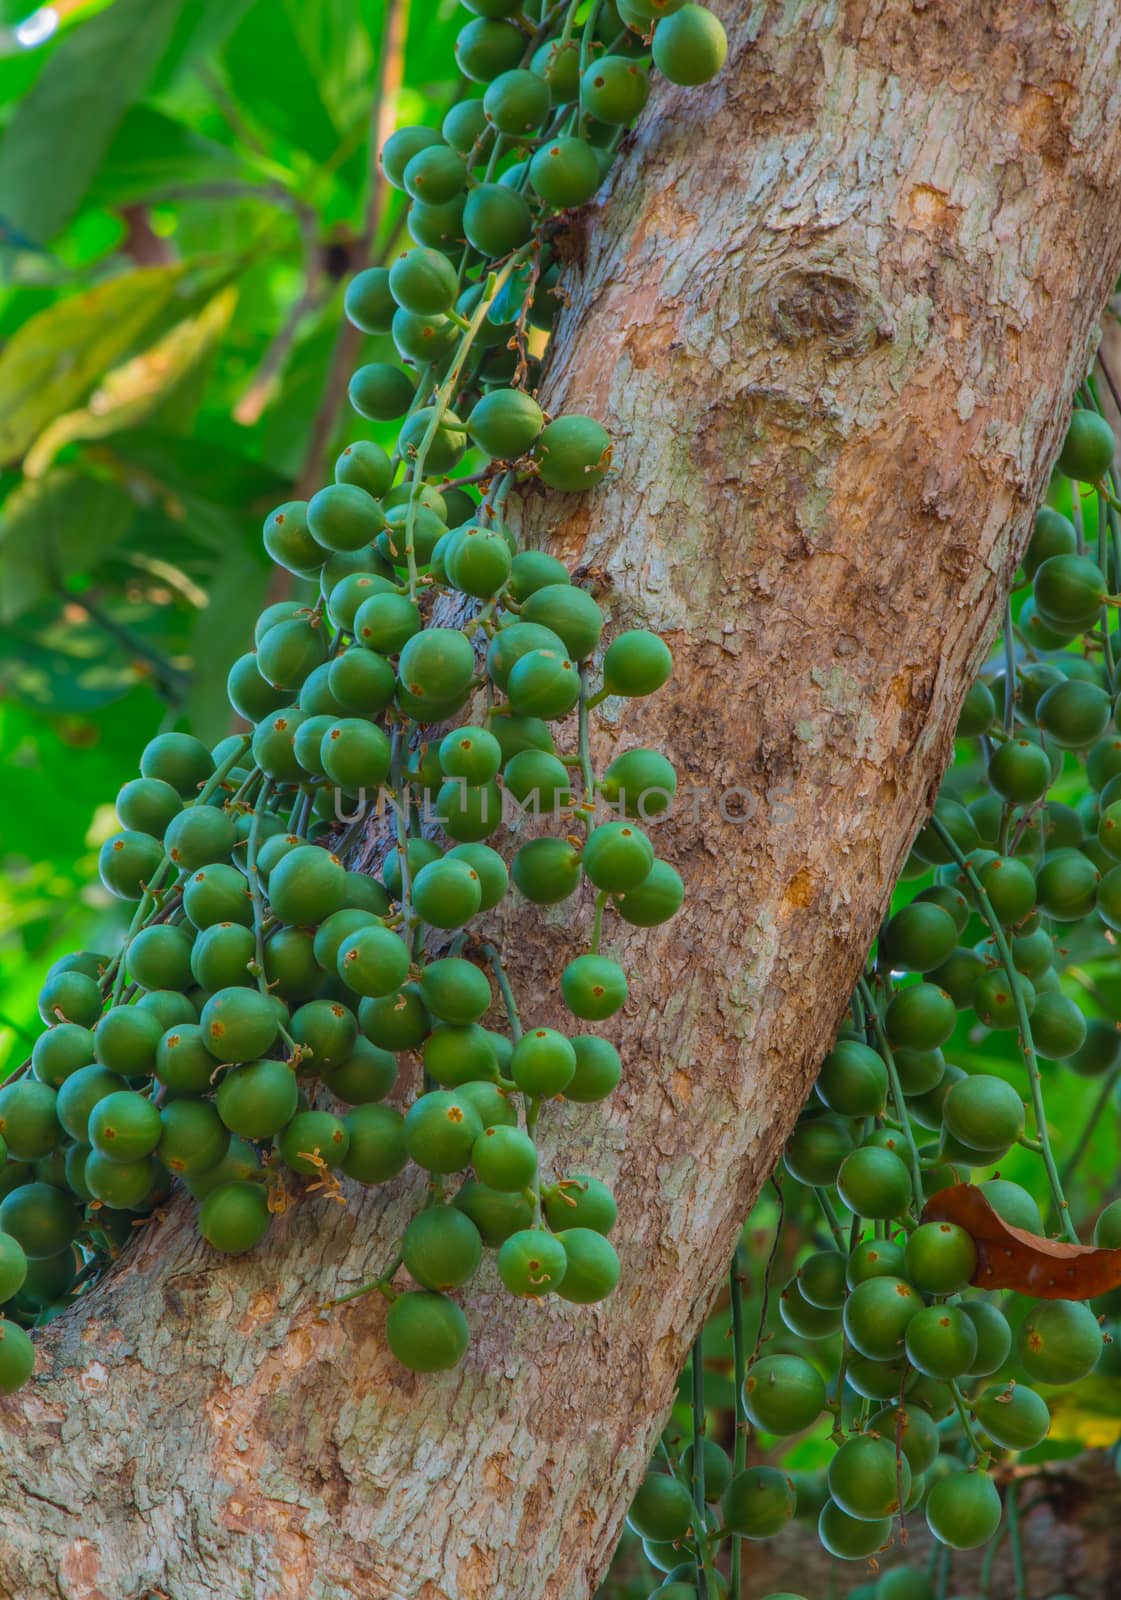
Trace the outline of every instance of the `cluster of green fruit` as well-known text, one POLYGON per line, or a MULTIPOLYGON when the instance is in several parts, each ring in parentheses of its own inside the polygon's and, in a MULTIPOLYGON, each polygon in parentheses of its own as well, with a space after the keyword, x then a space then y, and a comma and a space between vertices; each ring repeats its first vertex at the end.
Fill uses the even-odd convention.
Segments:
MULTIPOLYGON (((1121 1313, 1118 1291, 1091 1301, 990 1294, 974 1288, 979 1255, 972 1235, 953 1221, 921 1221, 929 1196, 961 1182, 976 1184, 1004 1223, 1045 1237, 1048 1225, 1032 1192, 1000 1175, 999 1164, 1024 1146, 1043 1162, 1053 1223, 1069 1242, 1077 1238, 1051 1146, 1043 1086, 1062 1092, 1062 1072, 1104 1080, 1099 1115, 1121 1073, 1121 1009, 1110 1009, 1108 985, 1087 987, 1086 970, 1116 965, 1113 934, 1121 929, 1121 734, 1115 717, 1121 680, 1121 635, 1110 626, 1121 583, 1121 528, 1110 474, 1115 437, 1086 390, 1061 449, 1053 498, 1072 494, 1078 525, 1049 504, 1039 510, 1002 640, 965 699, 958 729, 958 757, 917 840, 851 1007, 783 1154, 787 1226, 811 1242, 778 1297, 778 1315, 739 1374, 737 1423, 773 1442, 828 1433, 834 1451, 826 1472, 802 1473, 735 1460, 699 1426, 685 1451, 677 1424, 662 1437, 663 1462, 645 1478, 628 1518, 661 1582, 659 1600, 717 1600, 727 1589, 713 1558, 721 1540, 767 1540, 796 1518, 814 1525, 823 1548, 842 1561, 874 1559, 891 1546, 906 1515, 920 1514, 945 1552, 983 1546, 1002 1529, 1002 1495, 991 1472, 1043 1444, 1051 1421, 1046 1391, 1116 1367, 1102 1322, 1121 1313), (988 1038, 992 1071, 978 1059, 977 1038, 988 1038), (1086 541, 1089 513, 1097 512, 1096 543, 1086 541), (968 1051, 968 1068, 952 1059, 959 1045, 968 1051)), ((928 1573, 904 1566, 857 1590, 862 1600, 934 1600, 928 1573)), ((1093 1244, 1121 1249, 1121 1199, 1097 1215, 1093 1244)))
POLYGON ((596 908, 587 948, 564 968, 562 1000, 576 1023, 612 1018, 628 994, 624 969, 599 951, 605 910, 638 927, 665 922, 680 906, 683 884, 638 824, 669 809, 677 782, 671 764, 654 749, 622 753, 597 781, 589 758, 589 715, 604 698, 650 695, 669 679, 672 655, 656 634, 632 629, 610 643, 591 682, 605 617, 557 559, 518 547, 501 511, 513 482, 532 476, 561 491, 593 489, 609 470, 611 443, 600 423, 581 415, 547 418, 531 392, 549 327, 559 310, 556 213, 591 199, 649 91, 650 59, 675 84, 704 83, 720 68, 727 40, 711 12, 678 0, 596 0, 589 6, 473 0, 456 51, 468 88, 441 125, 398 130, 380 153, 386 181, 407 194, 412 247, 350 283, 346 312, 364 334, 392 338, 398 360, 367 362, 352 377, 350 402, 362 418, 400 422, 392 454, 367 437, 342 450, 331 485, 268 516, 263 539, 272 560, 318 594, 269 605, 228 678, 230 705, 253 729, 210 750, 183 732, 156 737, 116 803, 121 826, 100 851, 101 882, 137 909, 116 957, 78 952, 52 967, 39 998, 46 1031, 0 1098, 0 1393, 28 1378, 35 1356, 26 1330, 70 1301, 179 1179, 198 1201, 201 1235, 220 1252, 252 1250, 290 1199, 286 1172, 338 1191, 339 1177, 382 1184, 413 1162, 427 1175, 427 1199, 377 1286, 390 1300, 387 1341, 404 1365, 423 1372, 453 1366, 468 1345, 466 1316, 449 1294, 472 1279, 487 1246, 512 1293, 593 1303, 611 1292, 620 1268, 608 1236, 617 1209, 605 1185, 581 1173, 544 1180, 535 1139, 543 1105, 556 1098, 592 1103, 610 1094, 622 1071, 616 1047, 598 1033, 523 1026, 499 952, 476 942, 470 925, 515 889, 530 903, 556 905, 591 884, 596 908), (350 871, 340 857, 364 822, 339 836, 338 817, 372 790, 389 796, 396 834, 376 876, 350 871), (386 1103, 404 1057, 424 1073, 404 1112, 386 1103), (572 718, 578 750, 559 755, 552 726, 572 718), (553 817, 556 831, 525 839, 524 814, 553 817), (455 484, 446 477, 472 447, 483 465, 455 484), (504 999, 504 1025, 484 1025, 494 999, 489 968, 504 999), (522 835, 510 866, 490 839, 522 835), (417 1286, 401 1293, 390 1282, 402 1262, 417 1286), (440 838, 421 832, 422 807, 438 821, 440 838), (469 703, 478 706, 478 724, 455 725, 469 703))

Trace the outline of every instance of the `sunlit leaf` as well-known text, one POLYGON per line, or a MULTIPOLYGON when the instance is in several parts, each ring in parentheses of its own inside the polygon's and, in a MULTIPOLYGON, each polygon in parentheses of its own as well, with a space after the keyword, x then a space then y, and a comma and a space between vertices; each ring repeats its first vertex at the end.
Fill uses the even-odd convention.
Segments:
POLYGON ((52 421, 27 452, 23 466, 28 477, 41 477, 66 443, 101 438, 159 417, 165 427, 188 426, 198 405, 197 377, 204 371, 215 346, 225 333, 237 302, 237 289, 231 286, 219 292, 196 317, 183 320, 147 350, 107 373, 84 408, 61 415, 52 421))
POLYGON ((177 265, 128 272, 60 301, 30 318, 10 339, 0 354, 0 462, 17 459, 52 419, 85 398, 104 375, 151 329, 170 301, 185 270, 177 265))

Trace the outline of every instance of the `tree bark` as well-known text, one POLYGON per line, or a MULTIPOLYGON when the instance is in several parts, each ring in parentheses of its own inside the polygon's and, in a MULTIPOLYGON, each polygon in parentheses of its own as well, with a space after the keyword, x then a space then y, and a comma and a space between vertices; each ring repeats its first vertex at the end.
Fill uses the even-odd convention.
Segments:
MULTIPOLYGON (((609 1106, 548 1111, 558 1172, 598 1171, 618 1191, 622 1286, 602 1308, 513 1303, 487 1269, 465 1297, 474 1342, 459 1370, 432 1378, 403 1373, 383 1349, 384 1304, 374 1295, 324 1319, 317 1303, 383 1270, 421 1189, 417 1174, 340 1207, 311 1197, 286 1215, 261 1255, 226 1263, 206 1252, 181 1201, 141 1234, 111 1278, 41 1337, 38 1381, 0 1406, 0 1596, 80 1600, 358 1600, 583 1600, 604 1570, 693 1334, 726 1267, 740 1222, 801 1105, 948 756, 959 702, 982 657, 1093 342, 1093 323, 1121 262, 1121 111, 1115 73, 1121 16, 1111 0, 1009 6, 1002 0, 805 0, 788 6, 723 7, 732 47, 722 76, 705 91, 658 91, 586 236, 576 239, 547 401, 604 418, 617 441, 612 482, 589 497, 525 496, 525 530, 580 567, 618 628, 640 622, 666 633, 678 657, 674 684, 651 702, 610 703, 595 753, 652 742, 701 794, 654 834, 689 886, 685 910, 662 930, 611 929, 608 946, 633 972, 633 996, 615 1034, 627 1067, 609 1106)), ((506 930, 529 1017, 555 1020, 556 977, 591 914, 521 907, 506 930)))

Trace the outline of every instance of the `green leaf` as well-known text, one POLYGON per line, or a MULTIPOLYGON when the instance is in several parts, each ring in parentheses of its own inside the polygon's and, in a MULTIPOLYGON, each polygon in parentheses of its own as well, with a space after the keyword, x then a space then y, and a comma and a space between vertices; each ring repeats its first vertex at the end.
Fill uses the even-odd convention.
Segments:
POLYGON ((28 450, 23 467, 30 477, 40 477, 67 443, 101 438, 158 416, 169 431, 190 426, 199 402, 199 377, 204 377, 215 348, 227 329, 237 301, 237 290, 230 285, 213 298, 196 317, 184 319, 148 349, 107 374, 92 396, 88 407, 57 416, 28 450))
POLYGON ((109 279, 82 294, 60 301, 31 318, 13 335, 0 354, 0 463, 17 460, 52 418, 83 400, 108 369, 116 364, 151 329, 169 303, 185 269, 176 265, 138 270, 109 279))
POLYGON ((203 62, 203 58, 214 56, 254 0, 191 0, 191 4, 180 11, 169 43, 160 62, 152 87, 158 94, 178 77, 203 62))
POLYGON ((0 191, 6 222, 43 244, 55 236, 74 214, 128 106, 145 94, 185 0, 117 0, 64 37, 28 94, 17 107, 0 144, 0 191))
POLYGON ((138 104, 127 111, 101 164, 84 195, 84 203, 97 206, 117 206, 147 198, 165 187, 225 180, 239 173, 243 166, 236 153, 223 144, 200 135, 181 122, 152 107, 138 104))
POLYGON ((133 500, 116 484, 68 469, 54 472, 42 480, 26 480, 6 499, 0 531, 0 621, 11 622, 50 594, 58 581, 74 572, 87 572, 126 535, 134 513, 133 500))
POLYGON ((319 83, 293 21, 300 8, 291 0, 258 0, 228 40, 225 60, 231 89, 253 120, 291 145, 325 162, 334 156, 340 133, 321 95, 319 83))

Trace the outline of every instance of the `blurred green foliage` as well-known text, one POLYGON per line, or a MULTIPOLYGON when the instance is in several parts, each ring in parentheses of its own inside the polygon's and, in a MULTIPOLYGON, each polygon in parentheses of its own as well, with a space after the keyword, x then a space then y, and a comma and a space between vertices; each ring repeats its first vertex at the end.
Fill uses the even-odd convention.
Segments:
MULTIPOLYGON (((367 223, 377 172, 369 156, 385 18, 381 0, 62 0, 60 28, 36 45, 40 20, 22 0, 0 3, 0 763, 0 1072, 25 1056, 40 973, 62 950, 111 942, 118 913, 96 883, 95 847, 112 825, 111 800, 159 727, 185 727, 212 741, 229 730, 225 672, 244 647, 270 578, 259 530, 265 511, 322 472, 334 444, 378 430, 349 415, 337 360, 344 280, 390 245, 399 226, 401 195, 383 193, 379 234, 368 248, 367 223)), ((455 7, 417 8, 408 31, 395 119, 438 123, 453 94, 455 7)))

